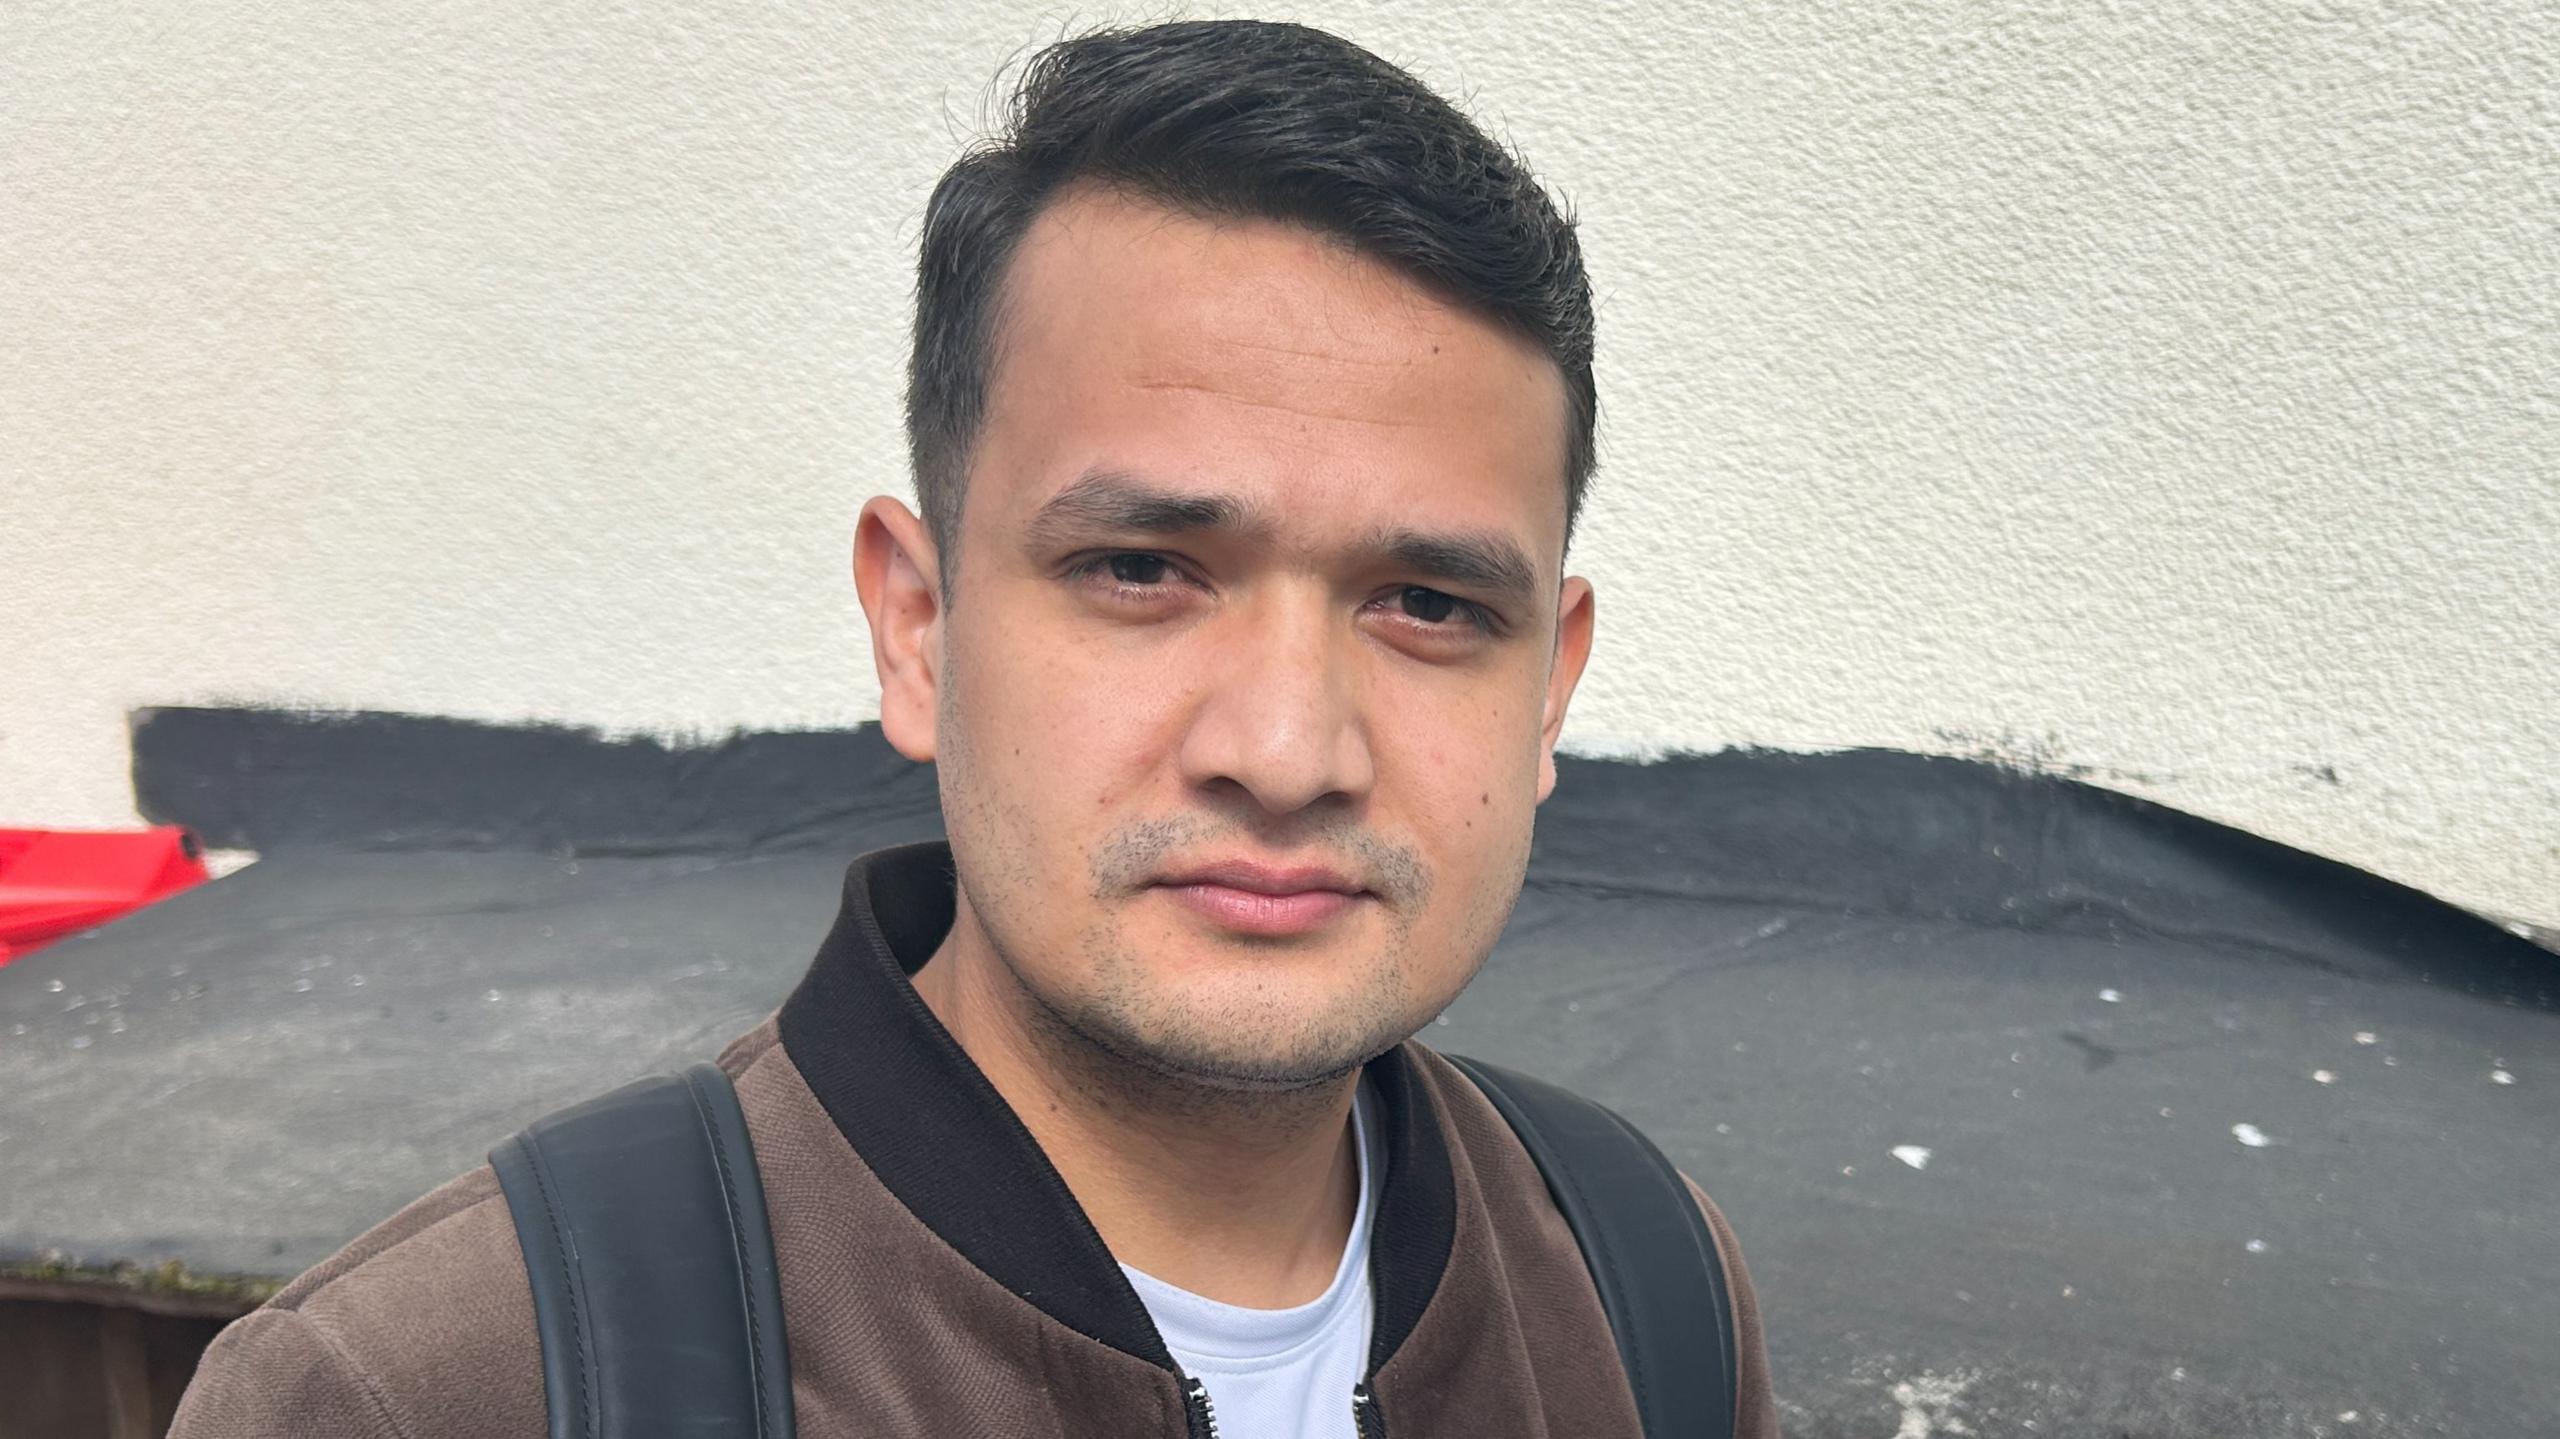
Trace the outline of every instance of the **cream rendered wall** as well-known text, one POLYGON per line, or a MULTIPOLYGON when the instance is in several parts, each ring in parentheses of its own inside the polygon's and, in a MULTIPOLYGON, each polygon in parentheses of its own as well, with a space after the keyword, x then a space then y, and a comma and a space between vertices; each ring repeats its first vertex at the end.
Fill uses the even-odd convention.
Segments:
MULTIPOLYGON (((2547 3, 2073 3, 1827 0, 1408 6, 1343 1, 1263 10, 1340 29, 1469 101, 1578 205, 1601 302, 1605 468, 1576 561, 1602 588, 1603 641, 1567 735, 1584 752, 1880 745, 2056 765, 2515 917, 2560 921, 2560 322, 2560 10, 2547 3)), ((859 500, 905 486, 896 416, 915 226, 931 181, 979 122, 999 62, 1106 11, 1050 5, 504 3, 272 6, 84 2, 0 8, 0 764, 0 822, 129 823, 124 715, 140 704, 217 701, 363 707, 672 732, 851 723, 876 703, 845 555, 859 500)))

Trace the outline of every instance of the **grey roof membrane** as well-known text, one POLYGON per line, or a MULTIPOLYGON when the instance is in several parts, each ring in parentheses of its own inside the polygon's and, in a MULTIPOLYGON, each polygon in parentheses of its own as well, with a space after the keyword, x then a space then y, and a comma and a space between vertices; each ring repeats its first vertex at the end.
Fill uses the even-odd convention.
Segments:
MULTIPOLYGON (((1803 761, 1761 756, 1652 767, 1570 764, 1509 931, 1479 980, 1423 1038, 1554 1079, 1620 1107, 1714 1194, 1738 1228, 1761 1297, 1789 1432, 1801 1439, 1902 1434, 2349 1435, 2559 1433, 2560 1033, 2553 955, 2380 881, 2082 786, 1897 755, 1803 761)), ((306 1267, 544 1111, 713 1050, 781 1002, 829 921, 846 856, 937 830, 907 802, 878 817, 835 812, 819 848, 579 856, 498 850, 292 851, 0 970, 0 1265, 47 1253, 91 1265, 178 1259, 197 1272, 282 1277, 306 1267)))

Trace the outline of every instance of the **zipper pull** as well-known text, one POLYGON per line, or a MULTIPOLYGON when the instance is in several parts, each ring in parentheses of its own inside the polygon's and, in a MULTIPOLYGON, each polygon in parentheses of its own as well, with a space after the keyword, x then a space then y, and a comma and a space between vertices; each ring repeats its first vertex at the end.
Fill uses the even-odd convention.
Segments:
POLYGON ((1385 1431, 1382 1414, 1367 1383, 1363 1381, 1355 1385, 1352 1394, 1352 1403, 1355 1431, 1360 1439, 1384 1439, 1385 1431))
POLYGON ((1219 1439, 1219 1429, 1205 1384, 1197 1378, 1189 1378, 1184 1393, 1188 1427, 1191 1439, 1219 1439))

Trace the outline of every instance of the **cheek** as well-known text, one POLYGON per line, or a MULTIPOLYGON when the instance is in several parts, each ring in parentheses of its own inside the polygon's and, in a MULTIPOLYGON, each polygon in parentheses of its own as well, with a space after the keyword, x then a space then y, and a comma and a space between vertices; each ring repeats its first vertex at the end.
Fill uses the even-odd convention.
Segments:
POLYGON ((961 787, 1016 818, 1011 844, 1082 853, 1101 818, 1123 804, 1142 776, 1165 693, 1072 634, 1029 623, 974 625, 954 635, 941 723, 961 736, 955 752, 961 787))
POLYGON ((1535 711, 1505 706, 1483 708, 1467 720, 1409 747, 1403 767, 1414 779, 1412 802, 1418 818, 1452 850, 1499 853, 1517 842, 1534 812, 1540 753, 1535 711))
MULTIPOLYGON (((1539 753, 1535 726, 1515 711, 1482 712, 1476 723, 1409 748, 1400 767, 1410 780, 1406 812, 1430 854, 1434 888, 1422 924, 1438 933, 1452 959, 1481 957, 1475 951, 1489 945, 1516 901, 1528 854, 1535 803, 1539 753)), ((1426 945, 1427 952, 1444 952, 1444 945, 1426 945)))

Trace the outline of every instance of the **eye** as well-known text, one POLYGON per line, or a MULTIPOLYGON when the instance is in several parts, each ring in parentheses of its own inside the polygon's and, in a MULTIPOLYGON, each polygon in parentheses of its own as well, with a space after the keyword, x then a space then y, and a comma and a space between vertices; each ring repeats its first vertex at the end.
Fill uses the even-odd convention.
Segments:
POLYGON ((1432 628, 1442 628, 1453 618, 1461 621, 1469 628, 1487 634, 1499 633, 1500 627, 1494 615, 1481 605, 1424 586, 1405 586, 1398 592, 1397 603, 1402 614, 1432 628))
POLYGON ((1149 586, 1162 582, 1170 567, 1162 556, 1140 552, 1115 554, 1107 557, 1105 562, 1113 578, 1122 583, 1141 586, 1149 586))
POLYGON ((1401 591, 1401 603, 1405 614, 1429 623, 1437 624, 1447 619, 1455 609, 1457 602, 1454 597, 1428 588, 1409 586, 1401 591))
POLYGON ((1132 601, 1152 601, 1171 594, 1185 576, 1177 561, 1166 555, 1142 550, 1094 553, 1073 563, 1063 576, 1067 581, 1106 596, 1132 601))

